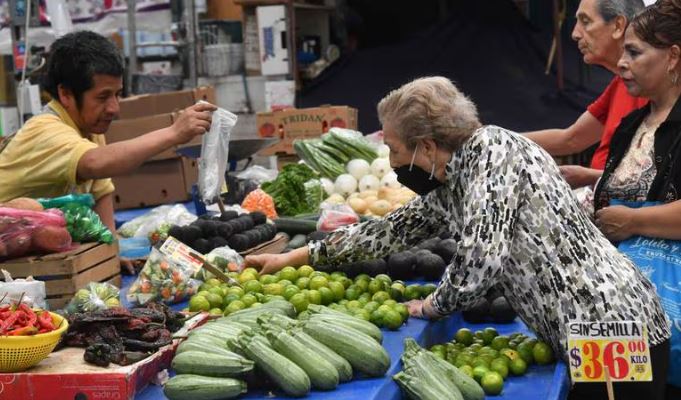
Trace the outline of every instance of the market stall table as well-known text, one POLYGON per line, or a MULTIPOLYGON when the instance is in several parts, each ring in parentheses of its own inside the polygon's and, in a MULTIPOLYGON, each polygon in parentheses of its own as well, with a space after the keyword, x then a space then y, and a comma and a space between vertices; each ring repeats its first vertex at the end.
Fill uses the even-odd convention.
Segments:
MULTIPOLYGON (((335 391, 313 391, 305 398, 344 400, 348 399, 379 400, 397 400, 402 398, 400 390, 391 377, 401 369, 400 357, 403 349, 403 340, 408 337, 414 337, 423 347, 451 340, 453 335, 459 328, 466 327, 476 330, 489 326, 496 328, 500 334, 508 334, 518 332, 534 335, 519 319, 510 324, 471 324, 464 321, 458 312, 451 317, 435 322, 430 322, 412 318, 398 331, 384 331, 384 345, 391 358, 391 367, 384 378, 359 379, 339 385, 335 391)), ((533 365, 529 368, 527 374, 521 377, 513 377, 505 381, 501 396, 488 397, 492 399, 503 400, 507 399, 540 400, 562 400, 567 398, 569 384, 567 366, 562 362, 546 366, 533 365)), ((135 400, 161 400, 166 399, 160 386, 150 385, 136 395, 135 400)), ((261 390, 252 390, 238 398, 247 399, 291 399, 278 393, 272 395, 261 390)), ((121 296, 124 305, 128 306, 125 296, 130 285, 136 277, 128 276, 124 278, 121 296)), ((187 302, 173 305, 173 309, 180 310, 187 307, 187 302)))

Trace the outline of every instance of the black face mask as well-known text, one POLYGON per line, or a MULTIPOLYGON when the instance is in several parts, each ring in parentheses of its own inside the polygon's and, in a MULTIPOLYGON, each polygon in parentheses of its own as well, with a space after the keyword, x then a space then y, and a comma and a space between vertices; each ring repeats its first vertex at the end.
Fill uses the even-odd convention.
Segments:
POLYGON ((398 182, 407 187, 419 195, 424 195, 442 186, 441 182, 434 178, 434 174, 435 164, 433 163, 432 171, 428 173, 418 166, 414 166, 414 161, 417 149, 416 148, 410 165, 404 165, 394 169, 398 182))

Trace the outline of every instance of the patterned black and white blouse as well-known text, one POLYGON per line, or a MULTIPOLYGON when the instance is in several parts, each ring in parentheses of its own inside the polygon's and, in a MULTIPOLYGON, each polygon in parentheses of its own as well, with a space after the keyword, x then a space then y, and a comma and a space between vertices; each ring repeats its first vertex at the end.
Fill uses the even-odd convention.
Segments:
POLYGON ((335 265, 380 257, 411 248, 423 240, 448 231, 458 242, 458 249, 432 298, 434 308, 444 315, 468 306, 496 285, 527 325, 564 357, 567 343, 566 326, 569 322, 633 320, 642 321, 647 328, 651 345, 656 345, 670 337, 669 325, 652 285, 633 263, 616 249, 582 211, 551 157, 538 146, 520 135, 496 126, 486 126, 479 129, 453 156, 446 168, 446 184, 430 193, 416 198, 403 207, 382 218, 341 228, 322 241, 310 243, 310 261, 315 265, 335 265))

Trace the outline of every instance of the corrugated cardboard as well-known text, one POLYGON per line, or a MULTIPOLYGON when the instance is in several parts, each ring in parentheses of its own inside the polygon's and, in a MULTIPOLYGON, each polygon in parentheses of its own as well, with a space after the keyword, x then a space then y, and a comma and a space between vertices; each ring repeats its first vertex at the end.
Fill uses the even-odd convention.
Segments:
POLYGON ((207 12, 208 18, 213 19, 241 20, 242 16, 242 6, 235 4, 234 0, 208 0, 207 8, 207 12))
POLYGON ((357 129, 357 109, 346 106, 328 106, 303 109, 290 109, 281 111, 260 113, 256 114, 256 122, 258 133, 261 137, 280 137, 280 142, 261 151, 258 155, 267 156, 281 153, 286 154, 295 154, 292 144, 293 140, 317 137, 332 127, 339 127, 353 129, 357 129))
POLYGON ((212 87, 200 87, 195 89, 171 92, 133 96, 120 100, 120 110, 119 119, 140 118, 158 114, 169 113, 181 110, 194 104, 199 100, 204 100, 215 104, 215 94, 212 87))
MULTIPOLYGON (((123 119, 113 121, 109 129, 106 134, 106 139, 109 144, 132 139, 156 130, 171 126, 173 122, 173 113, 164 113, 146 117, 123 119)), ((175 148, 171 148, 155 156, 150 160, 160 160, 178 157, 175 152, 175 148)))
POLYGON ((195 183, 198 176, 198 167, 195 161, 178 158, 148 162, 129 175, 117 177, 113 179, 116 190, 114 194, 114 208, 119 209, 145 207, 186 201, 190 198, 191 186, 195 183))
POLYGON ((13 72, 13 60, 11 55, 0 55, 0 105, 5 106, 16 106, 17 101, 16 96, 16 87, 13 72))

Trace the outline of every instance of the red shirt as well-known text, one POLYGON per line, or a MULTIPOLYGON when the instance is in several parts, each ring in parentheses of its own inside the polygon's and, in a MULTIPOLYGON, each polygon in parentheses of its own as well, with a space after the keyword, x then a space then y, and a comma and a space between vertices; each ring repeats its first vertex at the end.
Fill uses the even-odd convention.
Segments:
POLYGON ((603 170, 609 154, 609 146, 613 135, 622 118, 638 108, 642 107, 648 103, 647 99, 637 97, 633 97, 628 93, 625 85, 619 76, 615 76, 611 82, 598 99, 588 106, 587 110, 604 125, 603 133, 599 145, 592 158, 591 164, 591 168, 603 170))

